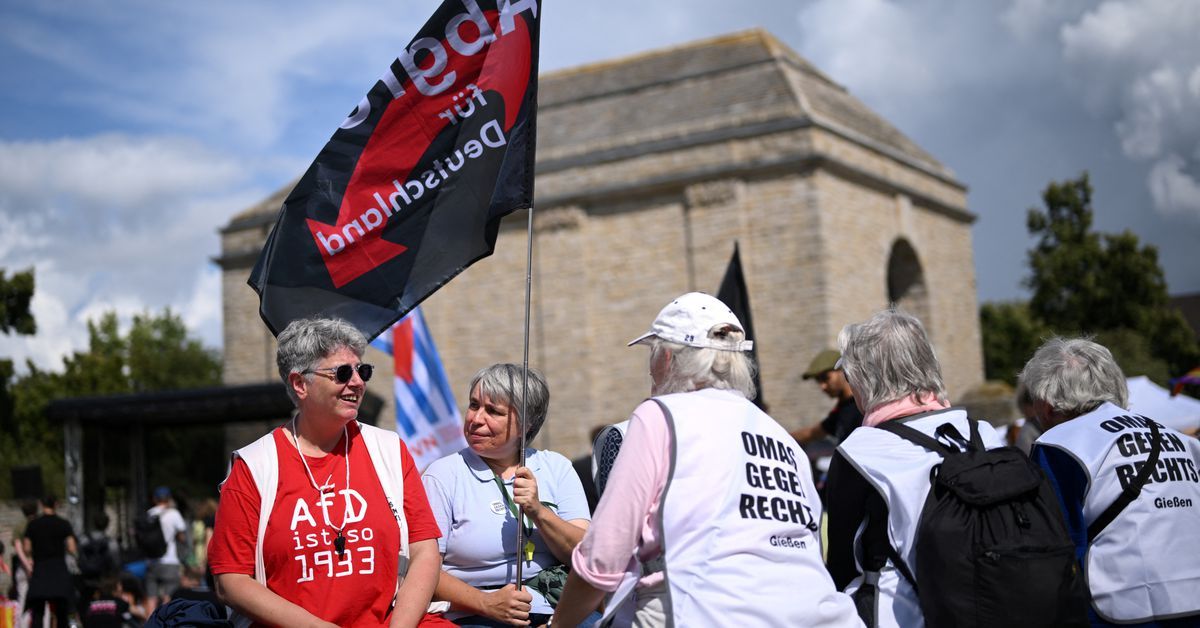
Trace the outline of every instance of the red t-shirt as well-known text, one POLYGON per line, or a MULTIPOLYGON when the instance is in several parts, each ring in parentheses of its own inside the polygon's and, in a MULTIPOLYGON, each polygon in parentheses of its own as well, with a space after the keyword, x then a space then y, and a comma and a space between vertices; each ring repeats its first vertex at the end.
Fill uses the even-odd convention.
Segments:
MULTIPOLYGON (((266 530, 263 553, 268 589, 318 617, 341 626, 386 626, 395 589, 400 545, 398 525, 389 507, 356 421, 349 424, 350 491, 346 491, 346 471, 341 440, 326 457, 304 457, 319 485, 333 484, 333 490, 322 494, 314 487, 287 432, 280 427, 273 431, 279 459, 279 486, 266 530), (336 527, 344 526, 345 552, 340 559, 335 550, 336 527)), ((208 560, 213 574, 236 573, 254 575, 260 496, 247 465, 239 458, 235 462, 223 487, 213 535, 208 551, 208 560)), ((415 465, 406 445, 401 441, 404 511, 412 543, 441 536, 415 465)))

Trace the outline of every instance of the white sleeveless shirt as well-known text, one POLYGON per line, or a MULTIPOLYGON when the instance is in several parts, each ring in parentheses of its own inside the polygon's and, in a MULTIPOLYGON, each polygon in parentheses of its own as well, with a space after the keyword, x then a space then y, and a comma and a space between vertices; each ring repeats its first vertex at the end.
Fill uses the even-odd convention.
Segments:
POLYGON ((670 626, 861 626, 850 597, 838 592, 822 561, 819 530, 822 510, 805 453, 780 425, 738 393, 713 389, 659 397, 671 435, 670 474, 662 496, 661 520, 667 593, 665 608, 670 626))
MULTIPOLYGON (((1087 550, 1084 566, 1093 606, 1100 617, 1111 622, 1131 623, 1200 614, 1200 441, 1159 424, 1163 447, 1159 459, 1140 495, 1097 535, 1087 550)), ((1093 411, 1058 425, 1041 435, 1034 447, 1053 447, 1071 456, 1085 472, 1088 482, 1082 510, 1084 525, 1091 525, 1117 498, 1150 456, 1150 431, 1146 417, 1137 415, 1108 402, 1093 411)))

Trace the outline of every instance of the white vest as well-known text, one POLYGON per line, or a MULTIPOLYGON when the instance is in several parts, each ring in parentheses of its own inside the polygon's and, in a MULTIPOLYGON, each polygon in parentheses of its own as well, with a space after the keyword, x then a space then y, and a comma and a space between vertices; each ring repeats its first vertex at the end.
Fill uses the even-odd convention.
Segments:
MULTIPOLYGON (((1095 537, 1088 549, 1084 566, 1093 606, 1100 617, 1111 622, 1131 623, 1191 615, 1200 612, 1200 441, 1159 424, 1163 446, 1158 463, 1138 497, 1095 537)), ((1061 424, 1041 435, 1035 446, 1053 447, 1073 457, 1089 479, 1083 509, 1084 525, 1090 525, 1118 498, 1124 486, 1150 455, 1150 431, 1144 418, 1107 402, 1094 411, 1061 424)))
POLYGON ((664 607, 670 626, 859 626, 860 622, 849 597, 838 592, 822 561, 819 530, 822 511, 806 456, 787 431, 741 395, 727 391, 708 389, 659 397, 671 433, 670 472, 662 497, 661 522, 667 595, 664 607))
MULTIPOLYGON (((400 581, 407 572, 409 557, 408 527, 403 508, 403 469, 399 435, 395 432, 360 423, 360 432, 390 508, 398 523, 401 543, 398 569, 397 592, 400 581)), ((260 512, 255 553, 255 579, 264 586, 268 583, 263 556, 263 540, 276 497, 278 482, 279 459, 273 430, 248 445, 233 452, 231 459, 241 458, 245 461, 258 490, 260 499, 260 512)), ((238 628, 249 626, 254 622, 249 618, 236 613, 231 619, 238 628)))
MULTIPOLYGON (((837 449, 876 490, 883 498, 888 510, 888 537, 893 546, 916 576, 916 550, 914 537, 931 484, 930 471, 943 460, 940 455, 884 430, 873 429, 856 429, 837 449)), ((906 628, 919 628, 925 624, 916 593, 911 585, 889 561, 879 574, 876 616, 879 626, 896 626, 906 628)), ((936 438, 935 432, 939 426, 950 422, 964 439, 970 439, 970 424, 965 410, 953 408, 919 415, 911 419, 900 419, 905 425, 936 438)), ((978 429, 985 447, 991 449, 1005 445, 1004 441, 988 423, 979 421, 978 429)), ((865 575, 859 575, 845 589, 852 594, 862 585, 865 575)), ((856 561, 862 560, 858 548, 863 528, 856 532, 856 561)), ((941 439, 944 443, 962 450, 960 445, 941 439)), ((866 573, 859 561, 859 574, 866 573)))

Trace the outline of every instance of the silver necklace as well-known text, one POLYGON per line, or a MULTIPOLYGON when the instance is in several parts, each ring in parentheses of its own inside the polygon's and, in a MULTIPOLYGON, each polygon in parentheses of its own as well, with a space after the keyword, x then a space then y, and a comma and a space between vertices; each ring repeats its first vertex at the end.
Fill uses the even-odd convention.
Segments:
MULTIPOLYGON (((343 433, 345 472, 345 509, 343 513, 343 522, 340 528, 332 525, 328 518, 327 509, 323 509, 323 517, 326 525, 333 529, 337 535, 334 541, 334 546, 340 559, 344 556, 346 540, 343 534, 350 507, 349 500, 350 478, 350 460, 348 454, 348 431, 344 424, 343 433)), ((331 492, 333 487, 327 478, 325 486, 318 486, 298 442, 296 423, 296 417, 292 418, 292 439, 312 485, 319 495, 323 496, 328 488, 331 492)))

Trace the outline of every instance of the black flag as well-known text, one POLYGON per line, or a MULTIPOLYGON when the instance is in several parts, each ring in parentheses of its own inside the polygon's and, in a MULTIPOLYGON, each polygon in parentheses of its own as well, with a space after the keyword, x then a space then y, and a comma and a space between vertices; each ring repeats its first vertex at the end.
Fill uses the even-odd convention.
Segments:
MULTIPOLYGON (((738 245, 735 241, 735 248, 717 293, 717 298, 728 306, 742 324, 748 340, 756 340, 751 314, 750 301, 740 259, 738 245)), ((767 407, 763 395, 759 372, 755 370, 754 383, 757 391, 756 396, 752 401, 761 409, 766 411, 767 407)), ((754 348, 749 352, 757 365, 757 341, 754 348)))
POLYGON ((493 253, 501 217, 532 205, 539 31, 538 0, 446 0, 343 122, 286 199, 248 282, 260 295, 260 315, 274 334, 296 319, 318 315, 343 317, 371 339, 477 260, 493 253))

